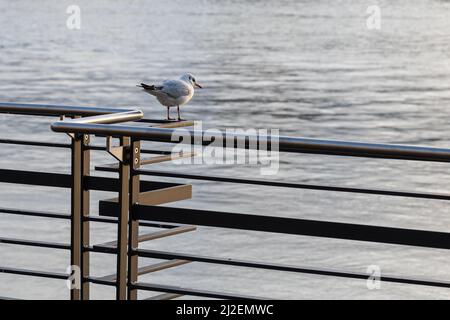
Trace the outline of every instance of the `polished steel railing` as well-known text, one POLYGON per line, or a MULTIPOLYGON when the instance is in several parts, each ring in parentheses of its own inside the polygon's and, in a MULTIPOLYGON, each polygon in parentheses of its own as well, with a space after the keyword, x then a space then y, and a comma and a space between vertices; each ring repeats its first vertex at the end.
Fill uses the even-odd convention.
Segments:
MULTIPOLYGON (((165 206, 159 205, 191 198, 193 186, 181 183, 152 182, 141 180, 141 176, 165 177, 180 179, 199 180, 273 187, 368 194, 450 201, 450 194, 433 193, 309 184, 292 183, 218 176, 200 175, 143 169, 144 164, 169 161, 175 156, 167 151, 141 149, 141 141, 196 144, 206 145, 212 142, 204 138, 205 132, 196 130, 186 130, 190 139, 179 139, 175 134, 178 127, 190 126, 193 122, 170 122, 158 120, 144 119, 142 112, 136 109, 91 108, 1 103, 0 113, 58 116, 60 120, 53 123, 51 127, 53 131, 67 133, 71 138, 71 144, 0 139, 0 144, 34 145, 44 147, 71 148, 71 174, 49 173, 4 169, 0 169, 0 182, 67 188, 71 188, 71 213, 66 215, 44 212, 0 208, 1 213, 71 220, 71 244, 65 244, 5 238, 0 238, 0 243, 51 248, 71 251, 71 265, 79 266, 81 286, 71 291, 71 299, 89 299, 91 282, 116 287, 116 299, 136 299, 138 290, 156 291, 164 293, 154 298, 166 299, 186 295, 220 298, 256 298, 240 295, 139 282, 139 275, 174 267, 194 261, 205 263, 359 279, 369 279, 367 274, 335 269, 327 269, 230 259, 174 252, 140 249, 139 243, 195 230, 195 226, 203 226, 373 242, 443 249, 450 249, 450 233, 421 230, 280 217, 165 206), (90 252, 113 254, 117 257, 117 269, 115 274, 102 277, 91 277, 89 270, 90 252), (90 244, 90 221, 117 224, 117 239, 112 242, 94 245, 90 244), (96 171, 118 172, 118 179, 93 176, 90 172, 90 154, 92 150, 109 152, 117 161, 117 166, 97 166, 96 171), (99 201, 100 216, 90 216, 89 199, 89 190, 117 192, 118 198, 99 201), (138 266, 138 257, 162 259, 166 262, 142 267, 138 266), (106 136, 106 146, 90 146, 90 135, 106 136), (162 227, 161 231, 139 235, 139 226, 162 227), (152 127, 134 126, 130 121, 154 123, 152 127), (143 153, 160 155, 146 160, 141 159, 143 153), (112 146, 112 138, 119 138, 121 144, 112 146)), ((277 150, 281 152, 424 161, 450 162, 450 149, 300 138, 281 136, 262 138, 267 141, 278 141, 277 150)), ((450 288, 450 281, 381 274, 380 281, 450 288)), ((261 137, 236 134, 227 134, 224 138, 229 146, 236 148, 259 148, 261 137)), ((66 279, 69 275, 0 266, 0 272, 32 276, 66 279)))

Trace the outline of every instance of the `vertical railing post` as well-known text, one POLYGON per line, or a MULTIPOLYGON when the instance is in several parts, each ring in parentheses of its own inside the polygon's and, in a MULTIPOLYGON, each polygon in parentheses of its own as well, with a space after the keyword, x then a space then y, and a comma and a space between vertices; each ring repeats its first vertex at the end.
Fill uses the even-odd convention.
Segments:
POLYGON ((89 213, 89 190, 86 189, 84 183, 84 177, 89 175, 90 169, 90 152, 87 147, 89 140, 89 135, 75 135, 72 137, 71 174, 72 178, 71 199, 71 260, 72 272, 76 268, 80 271, 73 274, 80 279, 75 279, 75 283, 71 289, 71 300, 89 299, 89 253, 87 249, 89 246, 89 223, 88 219, 89 213))
MULTIPOLYGON (((81 180, 82 176, 82 142, 79 136, 75 135, 72 139, 71 152, 71 174, 72 178, 71 199, 71 269, 75 276, 81 275, 73 268, 76 268, 81 271, 81 202, 82 184, 81 180)), ((75 278, 75 282, 72 286, 70 296, 72 300, 81 300, 81 288, 76 285, 82 281, 75 278)))
POLYGON ((128 300, 137 300, 137 290, 132 288, 131 285, 137 281, 138 277, 138 256, 136 252, 138 248, 139 220, 136 219, 134 214, 135 206, 139 202, 140 184, 140 176, 136 172, 140 166, 140 149, 141 145, 139 140, 132 139, 130 147, 130 167, 129 200, 130 218, 129 223, 128 256, 128 300))
POLYGON ((82 206, 81 211, 82 215, 81 220, 81 292, 81 300, 89 300, 90 294, 90 284, 89 280, 90 266, 90 253, 89 249, 90 241, 90 225, 89 221, 90 207, 90 196, 88 187, 84 182, 86 177, 90 175, 90 152, 89 147, 90 139, 89 135, 83 135, 82 152, 82 162, 81 167, 82 179, 81 204, 82 206))
POLYGON ((129 187, 130 165, 129 153, 130 139, 129 137, 121 137, 120 140, 123 148, 122 157, 122 161, 119 162, 119 206, 120 208, 118 220, 117 256, 117 269, 116 292, 116 300, 126 300, 127 294, 127 253, 128 245, 127 247, 128 229, 129 205, 129 187))

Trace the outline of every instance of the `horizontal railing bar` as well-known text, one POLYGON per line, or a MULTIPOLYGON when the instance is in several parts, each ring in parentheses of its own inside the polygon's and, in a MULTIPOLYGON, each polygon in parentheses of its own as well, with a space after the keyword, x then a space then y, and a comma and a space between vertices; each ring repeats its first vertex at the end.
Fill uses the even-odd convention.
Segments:
POLYGON ((321 237, 382 243, 425 247, 443 249, 450 249, 450 233, 420 230, 375 226, 357 224, 312 220, 289 218, 214 211, 172 207, 135 205, 135 218, 143 220, 149 219, 169 223, 177 223, 246 230, 321 237))
MULTIPOLYGON (((450 194, 429 193, 423 192, 397 191, 393 190, 370 189, 350 187, 331 186, 293 183, 289 182, 281 182, 264 180, 244 179, 215 176, 210 176, 189 174, 141 169, 137 169, 135 173, 142 175, 196 180, 232 183, 268 186, 277 187, 302 189, 341 192, 368 194, 392 196, 418 198, 441 200, 450 200, 450 194)), ((117 168, 102 166, 94 168, 98 171, 113 172, 117 172, 117 168)))
POLYGON ((193 296, 206 297, 221 299, 227 299, 250 300, 264 300, 265 298, 244 295, 223 293, 204 290, 183 288, 174 286, 164 285, 146 283, 140 282, 135 283, 130 285, 131 289, 136 289, 148 291, 164 292, 171 293, 189 295, 193 296))
POLYGON ((162 294, 161 294, 144 299, 142 300, 170 300, 175 299, 184 295, 180 294, 174 294, 168 293, 164 293, 162 294))
MULTIPOLYGON (((32 141, 23 140, 5 139, 0 139, 0 144, 22 145, 29 146, 48 147, 55 148, 71 148, 71 144, 59 143, 44 142, 32 141)), ((171 151, 157 150, 146 149, 142 149, 140 152, 143 154, 157 154, 166 155, 171 154, 171 151)), ((87 148, 91 150, 102 151, 106 151, 106 147, 98 146, 88 146, 87 148)))
MULTIPOLYGON (((108 250, 113 248, 114 252, 113 250, 114 254, 117 250, 117 248, 116 241, 110 241, 104 243, 96 244, 92 246, 92 250, 93 252, 97 252, 110 253, 110 250, 108 250), (106 252, 105 250, 106 247, 106 252), (96 251, 99 250, 101 251, 96 251)), ((112 251, 111 252, 112 254, 112 251)))
POLYGON ((17 170, 7 169, 0 169, 0 182, 9 183, 14 183, 19 184, 52 187, 71 188, 72 184, 72 180, 71 175, 67 174, 55 173, 44 172, 30 171, 17 170))
POLYGON ((67 280, 69 276, 68 274, 53 272, 41 271, 25 269, 13 268, 9 268, 0 266, 0 273, 3 273, 19 275, 29 276, 45 278, 58 279, 67 280))
MULTIPOLYGON (((72 178, 70 174, 54 173, 45 172, 27 171, 7 169, 0 169, 0 182, 43 186, 49 187, 72 188, 72 178)), ((87 176, 85 179, 86 183, 85 187, 90 190, 115 192, 119 191, 120 187, 119 182, 117 178, 112 178, 93 176, 87 176)), ((147 181, 140 181, 142 191, 147 191, 170 187, 179 185, 178 184, 161 182, 147 181)))
POLYGON ((0 237, 0 243, 14 245, 29 246, 34 247, 49 248, 66 250, 70 250, 71 248, 70 244, 66 244, 51 242, 40 241, 30 240, 18 239, 12 238, 8 238, 0 237))
POLYGON ((0 139, 0 144, 11 144, 16 145, 37 146, 42 147, 63 148, 70 148, 71 146, 70 144, 58 143, 43 142, 31 141, 22 140, 6 139, 0 139))
MULTIPOLYGON (((181 259, 184 261, 192 261, 206 263, 252 268, 288 272, 319 275, 358 279, 368 279, 373 276, 370 274, 346 271, 335 269, 319 268, 315 267, 295 266, 279 264, 273 264, 226 258, 220 258, 191 254, 168 252, 144 249, 135 250, 139 257, 173 260, 174 259, 181 259)), ((401 277, 399 276, 380 274, 380 281, 407 284, 428 286, 450 288, 450 282, 432 279, 428 279, 408 277, 401 277)))
MULTIPOLYGON (((156 154, 165 155, 169 155, 173 152, 169 151, 159 150, 145 149, 141 149, 140 153, 143 154, 156 154)), ((91 150, 102 151, 106 151, 106 147, 98 146, 90 146, 87 148, 91 150)))
POLYGON ((117 248, 114 246, 107 245, 103 244, 98 244, 100 245, 95 245, 87 247, 86 250, 92 252, 96 253, 111 254, 117 254, 117 248))
POLYGON ((35 115, 58 116, 64 115, 67 116, 92 116, 109 114, 132 111, 137 110, 133 108, 114 108, 92 107, 70 106, 40 104, 5 103, 0 103, 0 113, 16 114, 35 115))
POLYGON ((110 286, 116 286, 116 281, 111 280, 104 277, 91 277, 93 276, 87 278, 87 280, 91 283, 103 285, 110 286))
POLYGON ((65 119, 64 121, 65 123, 80 124, 112 124, 125 122, 138 120, 143 117, 142 111, 135 109, 137 110, 129 110, 121 112, 109 113, 80 118, 65 119))
MULTIPOLYGON (((166 154, 152 157, 148 158, 142 158, 140 162, 140 166, 165 162, 169 162, 175 160, 183 158, 193 157, 196 155, 193 153, 179 153, 175 154, 166 154)), ((113 170, 99 170, 97 171, 102 171, 117 172, 118 170, 119 165, 116 163, 112 163, 110 164, 106 164, 97 168, 110 168, 113 170)))
POLYGON ((170 151, 161 150, 141 149, 141 154, 152 154, 169 155, 173 153, 170 151))
MULTIPOLYGON (((0 213, 18 215, 37 217, 49 218, 60 219, 64 219, 68 220, 72 217, 68 214, 61 214, 39 211, 29 211, 19 210, 8 208, 0 208, 0 213)), ((139 225, 143 227, 161 228, 168 229, 172 229, 176 228, 183 227, 183 225, 173 224, 166 224, 155 222, 154 223, 145 221, 140 221, 139 225)), ((108 223, 112 223, 117 224, 117 218, 113 217, 108 217, 94 216, 90 216, 86 219, 93 222, 108 223)))
MULTIPOLYGON (((251 300, 260 300, 265 298, 243 295, 223 293, 196 289, 189 289, 180 287, 163 285, 138 282, 133 284, 130 284, 130 288, 140 290, 161 292, 168 293, 174 293, 178 294, 196 296, 203 297, 207 297, 221 299, 228 299, 251 300)), ((116 282, 106 278, 102 277, 89 277, 88 281, 92 283, 97 284, 111 286, 116 286, 116 282)))
POLYGON ((7 208, 0 208, 0 213, 16 215, 29 216, 36 217, 40 217, 58 219, 70 219, 71 217, 70 215, 66 214, 60 214, 41 211, 29 211, 19 210, 7 208))
MULTIPOLYGON (((425 161, 450 162, 450 149, 414 146, 386 144, 353 142, 346 141, 328 140, 281 136, 260 137, 233 133, 228 133, 222 138, 228 147, 247 149, 258 149, 261 141, 267 141, 268 149, 271 149, 270 141, 276 142, 279 151, 284 152, 363 157, 425 161)), ((198 130, 189 130, 177 131, 178 129, 147 127, 141 127, 126 125, 83 124, 70 121, 59 121, 52 124, 51 129, 56 132, 95 134, 101 134, 113 136, 128 136, 143 140, 172 143, 177 143, 207 145, 211 144, 211 139, 204 139, 205 132, 198 130)))

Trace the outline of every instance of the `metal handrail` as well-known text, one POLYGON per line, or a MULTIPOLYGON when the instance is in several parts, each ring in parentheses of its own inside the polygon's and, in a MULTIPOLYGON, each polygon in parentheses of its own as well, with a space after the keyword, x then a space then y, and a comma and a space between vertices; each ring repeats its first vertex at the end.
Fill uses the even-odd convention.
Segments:
POLYGON ((134 111, 138 109, 113 108, 95 107, 67 106, 58 105, 36 104, 5 103, 0 103, 0 113, 13 114, 24 114, 28 115, 49 116, 91 116, 102 115, 134 111))
POLYGON ((144 116, 143 112, 139 110, 133 110, 127 111, 99 115, 80 118, 69 119, 65 119, 63 123, 82 124, 108 124, 119 123, 138 120, 144 116))
MULTIPOLYGON (((261 137, 250 135, 232 133, 228 133, 223 137, 224 145, 231 146, 238 148, 245 146, 245 149, 251 149, 258 148, 258 143, 262 138, 267 139, 268 147, 272 141, 278 142, 278 150, 282 152, 303 153, 378 158, 382 158, 427 161, 450 162, 450 149, 429 147, 386 144, 354 142, 305 138, 298 137, 276 136, 261 137)), ((206 131, 195 130, 163 128, 147 127, 140 127, 128 125, 110 125, 87 123, 82 123, 70 121, 57 121, 51 125, 51 129, 56 132, 74 133, 95 134, 110 136, 127 136, 136 138, 142 140, 172 143, 179 143, 196 144, 198 140, 203 145, 211 144, 211 140, 203 139, 206 131)))
MULTIPOLYGON (((128 125, 106 125, 108 124, 138 120, 143 117, 142 111, 135 109, 123 109, 91 107, 65 106, 33 104, 0 103, 0 113, 64 116, 84 116, 80 119, 67 119, 53 123, 51 127, 54 132, 97 134, 112 136, 129 136, 145 140, 174 143, 192 143, 204 137, 205 131, 188 130, 188 134, 193 138, 190 142, 185 139, 173 139, 175 133, 180 132, 175 129, 166 128, 140 127, 128 125)), ((349 156, 431 161, 450 162, 450 149, 415 146, 354 142, 279 136, 268 136, 268 142, 277 140, 279 144, 279 151, 349 156)), ((246 148, 251 148, 259 138, 255 136, 236 134, 227 134, 223 139, 229 141, 244 140, 246 148)), ((209 144, 211 141, 203 141, 203 144, 209 144)))
MULTIPOLYGON (((17 114, 26 114, 46 116, 65 116, 69 117, 82 116, 82 119, 67 119, 53 123, 51 129, 56 132, 98 134, 110 136, 129 136, 145 140, 174 143, 192 143, 204 137, 205 131, 188 130, 188 134, 193 138, 190 142, 185 139, 173 139, 175 133, 180 132, 175 129, 166 128, 142 127, 127 125, 109 125, 115 123, 139 120, 143 118, 143 112, 137 109, 108 108, 52 105, 40 104, 0 103, 0 113, 17 114)), ((277 136, 268 136, 268 142, 277 140, 279 144, 279 151, 349 156, 431 161, 450 162, 450 149, 416 146, 370 143, 315 139, 295 137, 277 136)), ((223 139, 228 141, 244 140, 246 148, 251 148, 259 137, 239 134, 227 134, 223 139)), ((203 144, 209 144, 211 141, 202 141, 203 144)), ((236 143, 234 147, 239 147, 236 143)))

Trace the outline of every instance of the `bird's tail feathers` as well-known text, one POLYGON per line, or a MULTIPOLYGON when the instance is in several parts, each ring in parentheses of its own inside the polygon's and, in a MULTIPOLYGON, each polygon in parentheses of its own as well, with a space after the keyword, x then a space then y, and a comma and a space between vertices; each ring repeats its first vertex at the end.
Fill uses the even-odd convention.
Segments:
POLYGON ((155 90, 155 86, 153 85, 148 85, 144 83, 139 84, 141 85, 137 85, 137 87, 140 87, 144 89, 145 90, 153 91, 155 90))

